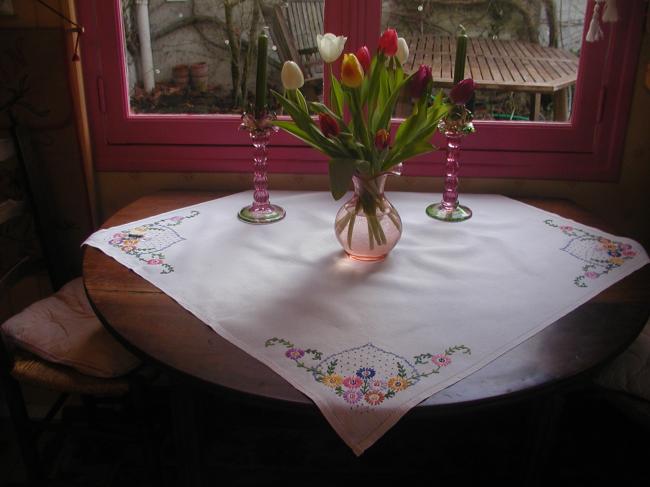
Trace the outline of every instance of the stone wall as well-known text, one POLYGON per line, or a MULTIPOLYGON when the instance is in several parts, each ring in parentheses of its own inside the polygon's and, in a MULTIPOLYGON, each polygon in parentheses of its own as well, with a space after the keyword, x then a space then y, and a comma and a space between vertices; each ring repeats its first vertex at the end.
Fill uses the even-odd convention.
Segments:
MULTIPOLYGON (((172 78, 172 69, 174 65, 204 62, 208 64, 208 85, 227 94, 232 88, 230 69, 230 51, 226 27, 224 0, 149 0, 149 13, 155 78, 156 82, 170 82, 172 78)), ((135 0, 122 0, 124 24, 127 43, 128 77, 130 90, 134 90, 137 81, 141 79, 140 73, 137 28, 135 21, 135 0)), ((253 7, 257 3, 253 0, 230 1, 235 5, 233 9, 233 23, 235 34, 243 45, 247 45, 253 7)), ((262 3, 265 8, 280 3, 280 0, 264 0, 262 3)), ((249 76, 249 89, 253 88, 254 76, 249 76)), ((266 21, 262 18, 260 25, 266 25, 266 21)))

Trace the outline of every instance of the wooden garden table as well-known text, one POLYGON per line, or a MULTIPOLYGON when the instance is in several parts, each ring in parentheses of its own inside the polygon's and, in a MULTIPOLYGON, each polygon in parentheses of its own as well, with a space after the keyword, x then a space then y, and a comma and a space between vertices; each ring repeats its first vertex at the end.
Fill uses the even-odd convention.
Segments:
MULTIPOLYGON (((474 78, 478 89, 487 90, 530 93, 532 105, 531 120, 536 120, 539 114, 541 94, 552 94, 554 98, 554 121, 565 121, 568 117, 568 88, 576 83, 578 68, 578 57, 568 51, 527 42, 508 40, 497 40, 485 38, 473 38, 468 41, 466 68, 466 76, 474 78)), ((407 72, 413 72, 422 64, 431 65, 435 85, 448 88, 452 86, 456 44, 456 39, 450 36, 441 36, 412 34, 407 40, 412 53, 405 68, 407 72)))

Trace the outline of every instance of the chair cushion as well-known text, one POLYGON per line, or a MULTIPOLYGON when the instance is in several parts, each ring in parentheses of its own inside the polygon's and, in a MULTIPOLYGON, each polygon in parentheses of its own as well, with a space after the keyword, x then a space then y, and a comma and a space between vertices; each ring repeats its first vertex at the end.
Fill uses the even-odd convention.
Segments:
POLYGON ((632 343, 628 349, 619 356, 603 370, 599 374, 595 380, 597 384, 607 388, 628 393, 650 401, 650 320, 644 328, 637 339, 632 343))
POLYGON ((108 333, 94 313, 87 298, 81 278, 77 278, 64 286, 54 295, 34 303, 18 314, 12 317, 2 325, 2 332, 8 338, 8 342, 28 351, 48 361, 69 366, 85 374, 97 377, 109 378, 124 375, 139 365, 139 360, 124 348, 108 333))

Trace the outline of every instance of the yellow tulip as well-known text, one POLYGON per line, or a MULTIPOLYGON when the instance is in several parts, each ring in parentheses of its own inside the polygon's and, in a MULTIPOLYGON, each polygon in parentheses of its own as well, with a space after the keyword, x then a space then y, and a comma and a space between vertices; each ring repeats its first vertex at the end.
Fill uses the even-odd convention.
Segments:
POLYGON ((341 81, 346 87, 357 88, 362 84, 364 76, 364 71, 357 57, 353 54, 344 54, 341 69, 341 81))

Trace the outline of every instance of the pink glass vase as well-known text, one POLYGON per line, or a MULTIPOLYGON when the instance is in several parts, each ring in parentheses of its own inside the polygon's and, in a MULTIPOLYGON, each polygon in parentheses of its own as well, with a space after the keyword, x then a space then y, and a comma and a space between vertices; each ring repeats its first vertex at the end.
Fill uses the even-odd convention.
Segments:
MULTIPOLYGON (((444 130, 444 134, 447 142, 447 151, 444 189, 441 202, 431 205, 426 208, 426 213, 431 217, 442 221, 455 222, 463 221, 468 219, 472 216, 472 212, 468 207, 459 204, 458 195, 458 175, 460 163, 459 156, 462 137, 466 134, 457 130, 444 130)), ((441 128, 444 129, 444 124, 441 123, 441 128)))
POLYGON ((254 148, 253 167, 253 181, 254 187, 253 200, 252 204, 241 209, 238 214, 238 218, 246 223, 257 224, 266 224, 278 221, 285 217, 285 210, 281 207, 277 205, 271 204, 269 198, 267 169, 268 165, 267 156, 267 147, 270 139, 271 129, 269 128, 250 130, 250 137, 254 148))
POLYGON ((354 194, 338 211, 335 221, 335 231, 337 239, 347 254, 355 260, 368 261, 376 261, 384 259, 395 246, 401 237, 402 233, 402 223, 399 214, 384 194, 384 187, 389 173, 384 173, 375 177, 366 179, 359 176, 353 176, 354 194))

